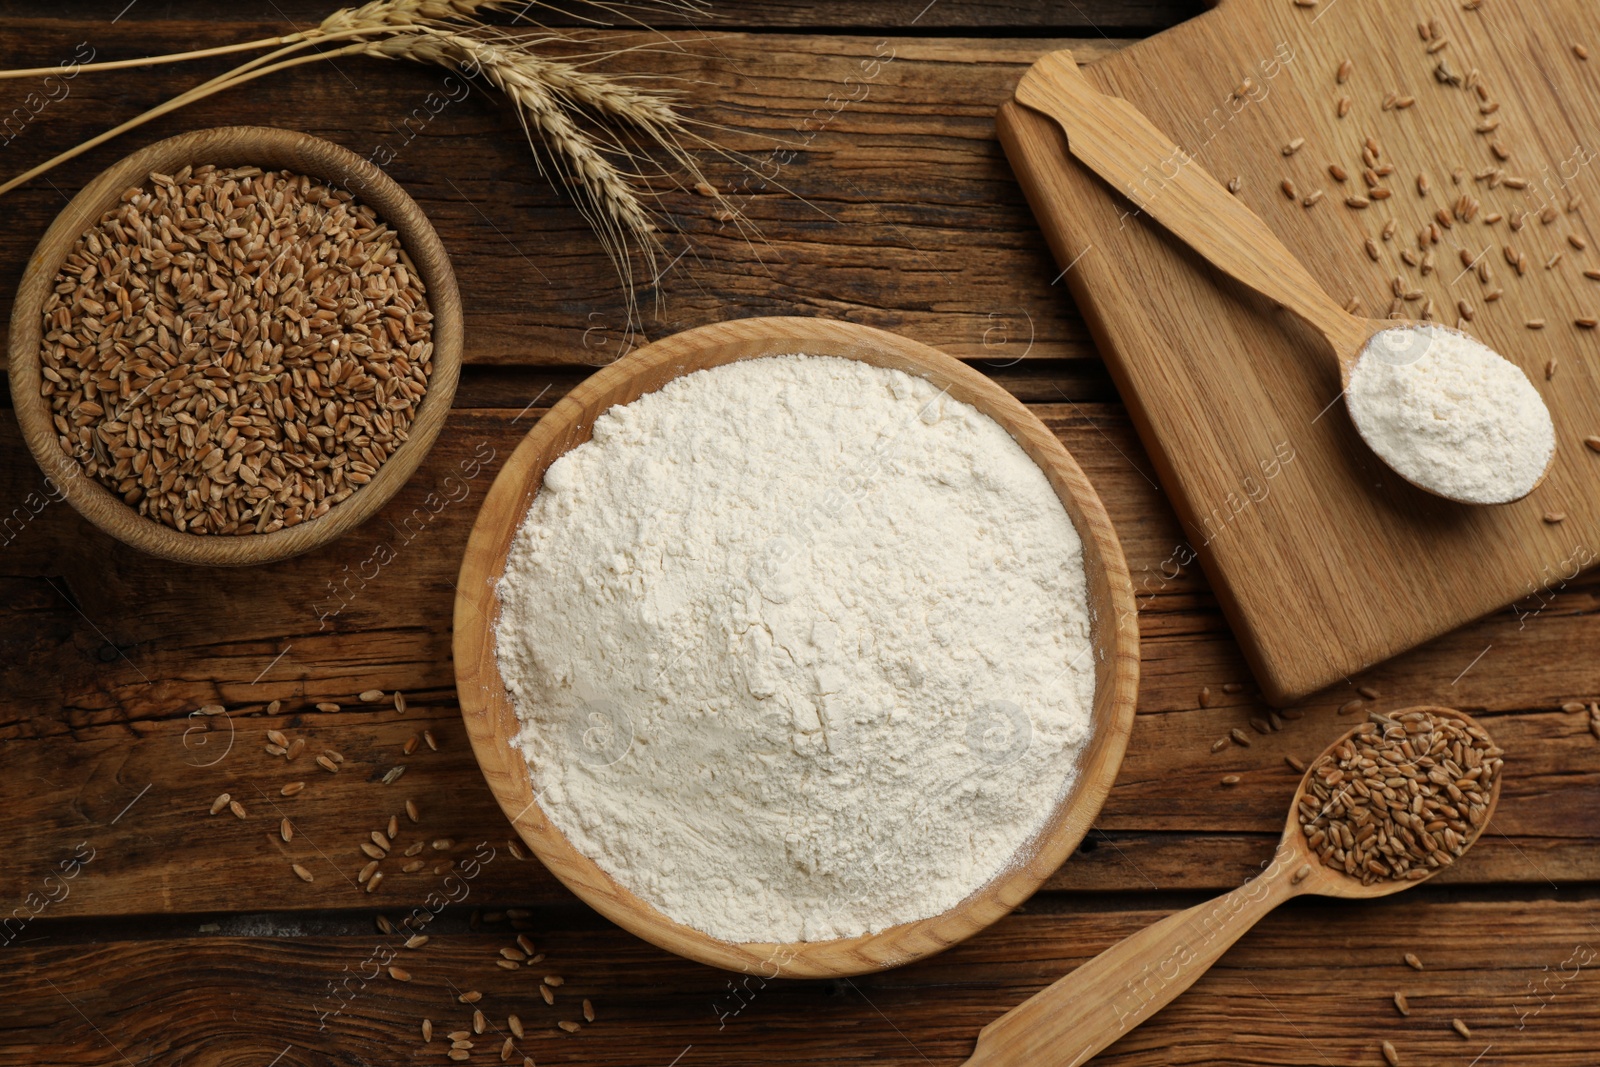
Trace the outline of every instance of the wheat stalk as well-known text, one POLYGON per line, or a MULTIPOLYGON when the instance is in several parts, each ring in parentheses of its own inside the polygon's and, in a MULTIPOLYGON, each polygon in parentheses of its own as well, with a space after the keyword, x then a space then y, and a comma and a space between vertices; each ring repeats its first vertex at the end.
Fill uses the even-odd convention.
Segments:
MULTIPOLYGON (((658 244, 650 215, 624 173, 606 156, 595 139, 578 125, 561 103, 557 90, 534 74, 526 54, 460 34, 434 30, 386 37, 366 45, 367 54, 458 67, 474 75, 480 73, 513 103, 537 160, 540 135, 554 172, 576 184, 582 196, 579 206, 632 292, 629 264, 630 239, 638 241, 653 261, 658 244)), ((634 317, 630 298, 629 318, 634 317)))
MULTIPOLYGON (((618 77, 589 70, 582 64, 537 53, 540 44, 576 45, 576 38, 545 29, 542 36, 517 36, 493 32, 476 18, 480 13, 510 11, 523 20, 530 8, 551 6, 536 0, 376 0, 338 10, 309 30, 237 44, 149 58, 0 73, 0 78, 116 69, 267 49, 273 50, 192 88, 0 185, 1 194, 132 128, 206 97, 292 67, 345 55, 359 54, 439 65, 486 78, 512 102, 542 174, 548 160, 551 172, 575 186, 579 210, 590 223, 625 287, 630 327, 634 325, 636 308, 631 259, 636 244, 653 266, 660 244, 651 212, 639 190, 646 187, 643 175, 624 170, 612 158, 618 156, 632 166, 650 162, 648 156, 628 149, 623 128, 643 135, 688 177, 673 180, 703 192, 711 189, 684 142, 711 143, 690 131, 667 94, 639 88, 618 77)), ((702 0, 653 0, 644 4, 615 0, 590 0, 597 11, 641 25, 633 10, 654 8, 699 16, 709 13, 702 0)), ((744 229, 744 219, 717 194, 727 217, 744 229)), ((630 50, 612 50, 601 54, 610 58, 630 50)))
MULTIPOLYGON (((547 159, 552 172, 575 187, 578 209, 591 225, 624 285, 629 328, 638 322, 632 267, 635 247, 644 254, 653 272, 661 246, 652 212, 640 191, 645 177, 619 168, 611 156, 620 156, 631 165, 648 164, 649 159, 624 145, 620 126, 641 132, 684 173, 674 183, 713 193, 730 220, 744 221, 709 184, 683 142, 705 140, 690 131, 665 94, 635 87, 615 77, 587 70, 577 63, 547 57, 530 50, 530 39, 422 25, 413 32, 389 35, 366 44, 366 54, 455 68, 472 77, 482 76, 512 102, 541 171, 547 159)), ((550 39, 570 44, 571 38, 556 36, 550 39)))

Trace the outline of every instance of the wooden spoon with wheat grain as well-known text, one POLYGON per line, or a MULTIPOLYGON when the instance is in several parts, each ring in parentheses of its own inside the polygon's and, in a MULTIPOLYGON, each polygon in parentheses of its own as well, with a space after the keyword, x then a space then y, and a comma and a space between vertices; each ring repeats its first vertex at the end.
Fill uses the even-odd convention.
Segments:
POLYGON ((1459 858, 1488 825, 1500 793, 1502 752, 1470 716, 1446 707, 1417 706, 1387 715, 1375 713, 1328 748, 1304 774, 1276 853, 1264 872, 1222 897, 1173 915, 1121 941, 982 1029, 968 1067, 1047 1063, 1082 1064, 1177 997, 1211 967, 1234 942, 1281 902, 1305 893, 1355 899, 1384 897, 1424 881, 1459 858))

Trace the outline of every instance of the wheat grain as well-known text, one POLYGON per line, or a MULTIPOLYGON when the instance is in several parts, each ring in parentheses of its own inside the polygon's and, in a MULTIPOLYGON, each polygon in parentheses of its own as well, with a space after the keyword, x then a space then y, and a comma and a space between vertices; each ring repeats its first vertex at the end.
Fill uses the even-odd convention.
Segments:
MULTIPOLYGON (((1297 803, 1300 824, 1309 845, 1325 866, 1357 878, 1364 884, 1423 878, 1458 859, 1483 825, 1501 765, 1501 752, 1480 728, 1419 710, 1391 717, 1375 713, 1355 733, 1318 760, 1297 803)), ((1407 954, 1407 963, 1420 970, 1420 961, 1407 954)))
MULTIPOLYGON (((185 533, 246 534, 269 532, 318 517, 365 485, 404 437, 431 370, 431 320, 418 278, 405 272, 395 234, 346 192, 289 172, 207 165, 151 176, 83 232, 66 258, 42 310, 40 394, 48 398, 59 445, 81 468, 141 514, 185 533), (366 311, 341 318, 331 308, 360 297, 366 311), (400 338, 386 312, 402 313, 406 336, 400 338)), ((286 755, 287 737, 277 729, 267 731, 273 755, 286 755)))

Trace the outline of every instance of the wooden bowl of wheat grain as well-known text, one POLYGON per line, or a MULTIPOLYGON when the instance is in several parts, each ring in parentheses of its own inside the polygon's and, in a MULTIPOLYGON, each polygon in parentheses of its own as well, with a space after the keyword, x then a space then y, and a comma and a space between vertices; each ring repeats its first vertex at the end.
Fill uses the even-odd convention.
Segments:
POLYGON ((1136 613, 1130 577, 1111 521, 1091 484, 1056 435, 1010 393, 970 367, 921 343, 870 327, 821 319, 775 317, 746 319, 698 327, 654 343, 596 372, 559 401, 528 434, 496 477, 473 526, 460 572, 454 615, 454 663, 462 715, 476 758, 497 801, 522 838, 559 880, 608 919, 662 948, 709 965, 771 977, 834 977, 882 970, 937 953, 977 933, 1021 904, 1071 855, 1091 827, 1120 768, 1134 715, 1139 659, 1136 613), (514 743, 521 725, 497 662, 495 628, 501 610, 496 589, 518 529, 552 461, 590 439, 595 419, 616 405, 627 404, 685 374, 742 360, 795 352, 854 359, 921 377, 996 421, 1041 469, 1080 536, 1090 609, 1096 681, 1088 736, 1078 754, 1076 779, 1060 795, 1049 817, 1004 870, 944 913, 859 936, 781 944, 728 942, 674 920, 617 882, 558 829, 533 793, 529 764, 514 743))
POLYGON ((261 127, 223 127, 196 131, 157 142, 122 159, 85 186, 56 218, 30 257, 15 297, 10 333, 9 376, 17 420, 34 457, 68 502, 94 525, 127 544, 160 557, 202 565, 227 566, 258 564, 294 556, 330 542, 370 517, 397 492, 419 466, 443 426, 457 385, 462 351, 462 312, 457 284, 445 249, 423 212, 398 184, 370 162, 335 144, 295 131, 261 127), (186 166, 247 167, 288 171, 350 193, 398 235, 399 259, 423 284, 426 309, 432 312, 432 363, 424 391, 402 440, 351 493, 323 513, 270 532, 196 534, 144 515, 88 472, 62 447, 49 398, 43 394, 44 364, 41 354, 44 310, 64 265, 80 238, 120 203, 125 190, 148 183, 151 172, 172 175, 186 166))

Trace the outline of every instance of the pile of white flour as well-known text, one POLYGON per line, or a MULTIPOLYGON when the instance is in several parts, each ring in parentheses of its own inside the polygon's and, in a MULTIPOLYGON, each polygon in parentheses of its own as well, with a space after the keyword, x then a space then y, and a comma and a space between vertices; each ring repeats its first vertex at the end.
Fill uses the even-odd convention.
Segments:
POLYGON ((1425 325, 1384 330, 1375 335, 1351 374, 1348 395, 1351 416, 1362 436, 1385 462, 1409 481, 1452 499, 1483 504, 1507 503, 1524 497, 1543 475, 1555 448, 1554 427, 1546 404, 1521 369, 1473 338, 1443 327, 1425 325))
POLYGON ((730 942, 783 942, 859 935, 945 911, 1002 871, 1042 825, 1075 775, 1078 749, 1087 740, 1095 669, 1080 538, 1042 472, 995 422, 911 375, 841 358, 779 355, 693 373, 597 419, 592 439, 553 463, 518 533, 499 590, 498 659, 523 725, 519 739, 541 807, 572 843, 620 883, 673 919, 730 942))

